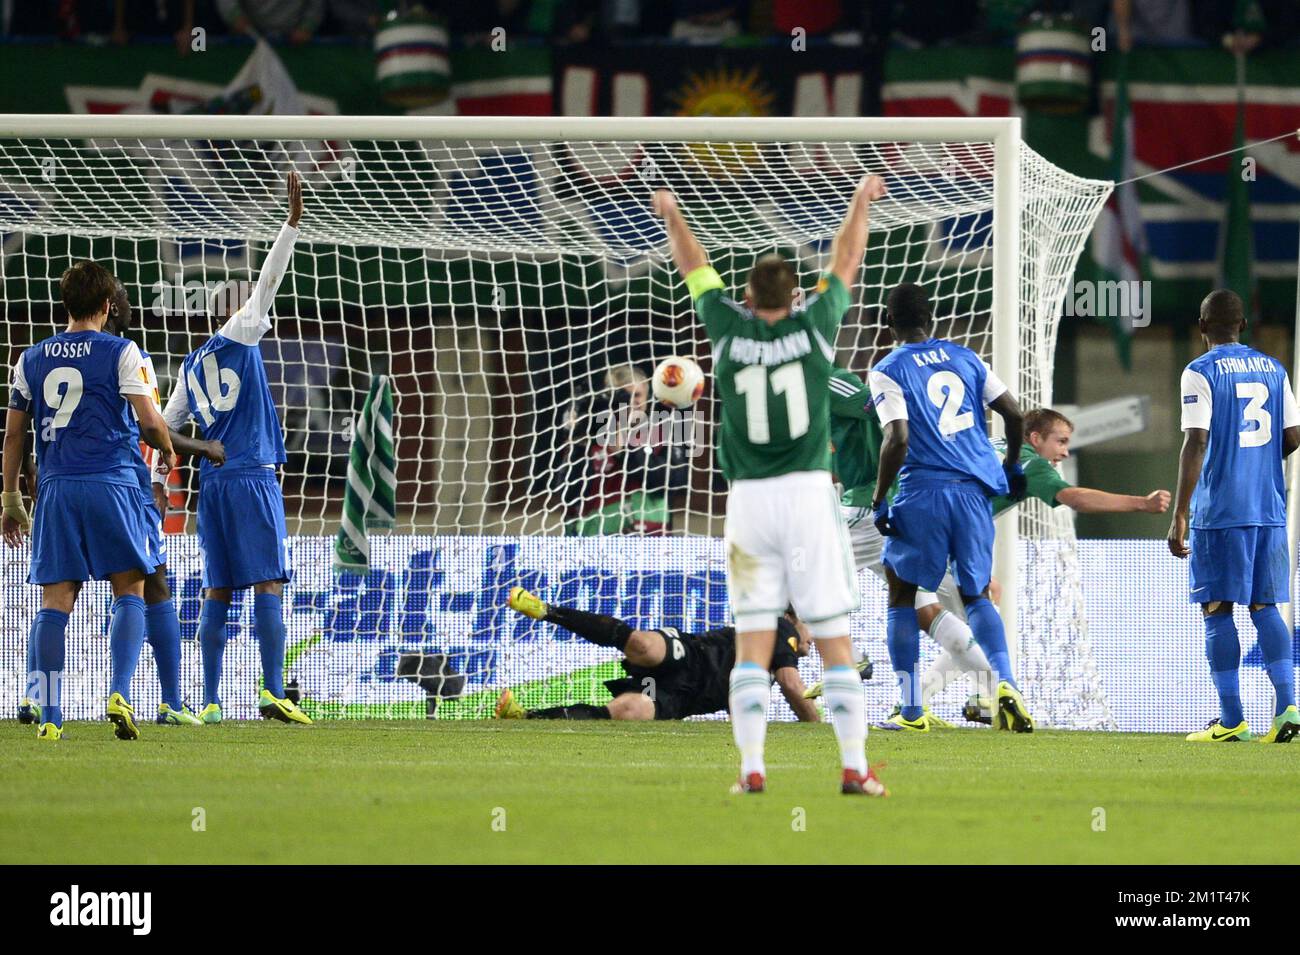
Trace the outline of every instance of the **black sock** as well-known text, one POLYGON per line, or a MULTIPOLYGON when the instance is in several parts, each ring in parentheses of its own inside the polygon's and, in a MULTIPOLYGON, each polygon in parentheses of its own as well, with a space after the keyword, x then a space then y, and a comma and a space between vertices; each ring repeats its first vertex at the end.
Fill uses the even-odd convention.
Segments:
POLYGON ((552 604, 548 606, 546 620, 557 624, 592 643, 624 650, 628 639, 633 629, 623 621, 611 616, 596 614, 552 604))
POLYGON ((527 718, 532 719, 563 719, 574 720, 611 719, 607 706, 599 706, 588 704, 573 704, 568 706, 560 706, 528 711, 527 718))

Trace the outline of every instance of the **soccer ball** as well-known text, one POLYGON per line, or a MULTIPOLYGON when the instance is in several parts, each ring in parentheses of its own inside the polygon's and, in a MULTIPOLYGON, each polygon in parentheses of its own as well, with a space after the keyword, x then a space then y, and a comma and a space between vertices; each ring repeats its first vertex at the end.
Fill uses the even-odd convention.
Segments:
POLYGON ((656 399, 673 408, 683 410, 690 408, 702 395, 704 388, 704 373, 696 362, 686 357, 674 356, 665 359, 655 368, 652 381, 653 393, 656 399))

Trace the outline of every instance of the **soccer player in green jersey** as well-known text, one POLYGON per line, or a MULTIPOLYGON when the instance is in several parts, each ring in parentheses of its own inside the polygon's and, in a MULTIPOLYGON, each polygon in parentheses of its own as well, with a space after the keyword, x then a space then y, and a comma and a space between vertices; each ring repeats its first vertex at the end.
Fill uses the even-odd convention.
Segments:
MULTIPOLYGON (((880 425, 872 412, 871 394, 866 384, 851 372, 838 368, 830 383, 834 469, 845 489, 842 503, 856 562, 884 579, 881 557, 883 540, 871 519, 870 502, 874 491, 881 437, 880 425)), ((1036 498, 1051 507, 1067 506, 1080 513, 1163 513, 1170 504, 1170 491, 1157 489, 1144 496, 1121 494, 1070 485, 1056 468, 1069 454, 1069 445, 1074 426, 1067 417, 1052 409, 1037 409, 1026 414, 1024 426, 1026 441, 1019 458, 1027 481, 1027 498, 1036 498)), ((976 691, 968 701, 963 714, 972 721, 993 722, 991 699, 994 677, 984 654, 975 643, 953 580, 949 574, 936 593, 918 591, 916 604, 919 624, 941 647, 940 655, 922 678, 922 698, 925 703, 963 674, 972 674, 976 691)), ((903 721, 897 708, 881 728, 925 731, 945 724, 927 712, 920 721, 903 721)), ((995 517, 1017 504, 1006 496, 991 500, 995 517)), ((994 441, 999 454, 1004 450, 994 441)))
POLYGON ((842 763, 841 792, 885 796, 887 791, 867 766, 864 698, 849 639, 849 616, 859 605, 851 550, 830 477, 828 383, 834 368, 834 342, 867 246, 869 205, 887 193, 882 177, 866 176, 858 183, 832 245, 830 267, 800 310, 793 307, 798 277, 790 265, 776 253, 760 256, 749 274, 743 302, 726 297, 723 284, 683 216, 671 191, 656 190, 653 210, 663 218, 673 260, 685 280, 699 316, 714 347, 714 383, 722 405, 719 460, 730 485, 725 524, 728 588, 737 633, 736 662, 728 683, 733 736, 742 755, 738 792, 761 792, 765 787, 764 749, 769 691, 769 670, 778 616, 789 603, 810 629, 826 669, 823 691, 840 747, 842 763))

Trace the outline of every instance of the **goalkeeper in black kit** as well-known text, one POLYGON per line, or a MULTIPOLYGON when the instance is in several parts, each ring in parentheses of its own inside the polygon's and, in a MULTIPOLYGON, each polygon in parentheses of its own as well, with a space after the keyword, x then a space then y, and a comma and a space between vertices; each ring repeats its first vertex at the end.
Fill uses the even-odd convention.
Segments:
MULTIPOLYGON (((525 711, 508 688, 501 693, 495 709, 498 719, 561 719, 676 720, 728 709, 729 677, 735 662, 735 631, 731 626, 692 635, 667 626, 657 630, 639 630, 617 618, 547 603, 520 586, 510 590, 509 607, 534 619, 554 623, 595 644, 617 648, 625 655, 621 665, 628 676, 605 682, 613 698, 606 705, 576 704, 525 711)), ((805 626, 790 611, 778 620, 777 637, 770 671, 799 721, 819 722, 819 714, 812 700, 817 690, 808 691, 798 673, 798 660, 809 652, 811 638, 805 626)), ((870 677, 870 664, 864 661, 858 668, 866 680, 870 677)))

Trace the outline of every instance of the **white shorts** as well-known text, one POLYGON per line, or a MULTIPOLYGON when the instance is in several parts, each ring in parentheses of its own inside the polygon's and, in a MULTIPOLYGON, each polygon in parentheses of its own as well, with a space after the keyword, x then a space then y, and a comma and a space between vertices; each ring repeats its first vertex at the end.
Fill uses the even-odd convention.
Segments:
MULTIPOLYGON (((848 529, 854 559, 857 566, 866 568, 882 580, 886 580, 882 559, 884 539, 875 526, 870 508, 842 505, 842 517, 848 529)), ((944 577, 936 594, 941 605, 964 620, 965 612, 958 588, 952 574, 948 573, 944 577)), ((917 600, 918 608, 934 601, 924 591, 918 591, 917 600)))
POLYGON ((778 615, 790 604, 817 637, 848 636, 847 615, 860 607, 850 542, 828 472, 803 470, 771 478, 733 481, 728 497, 725 526, 729 596, 738 632, 773 629, 778 615))

